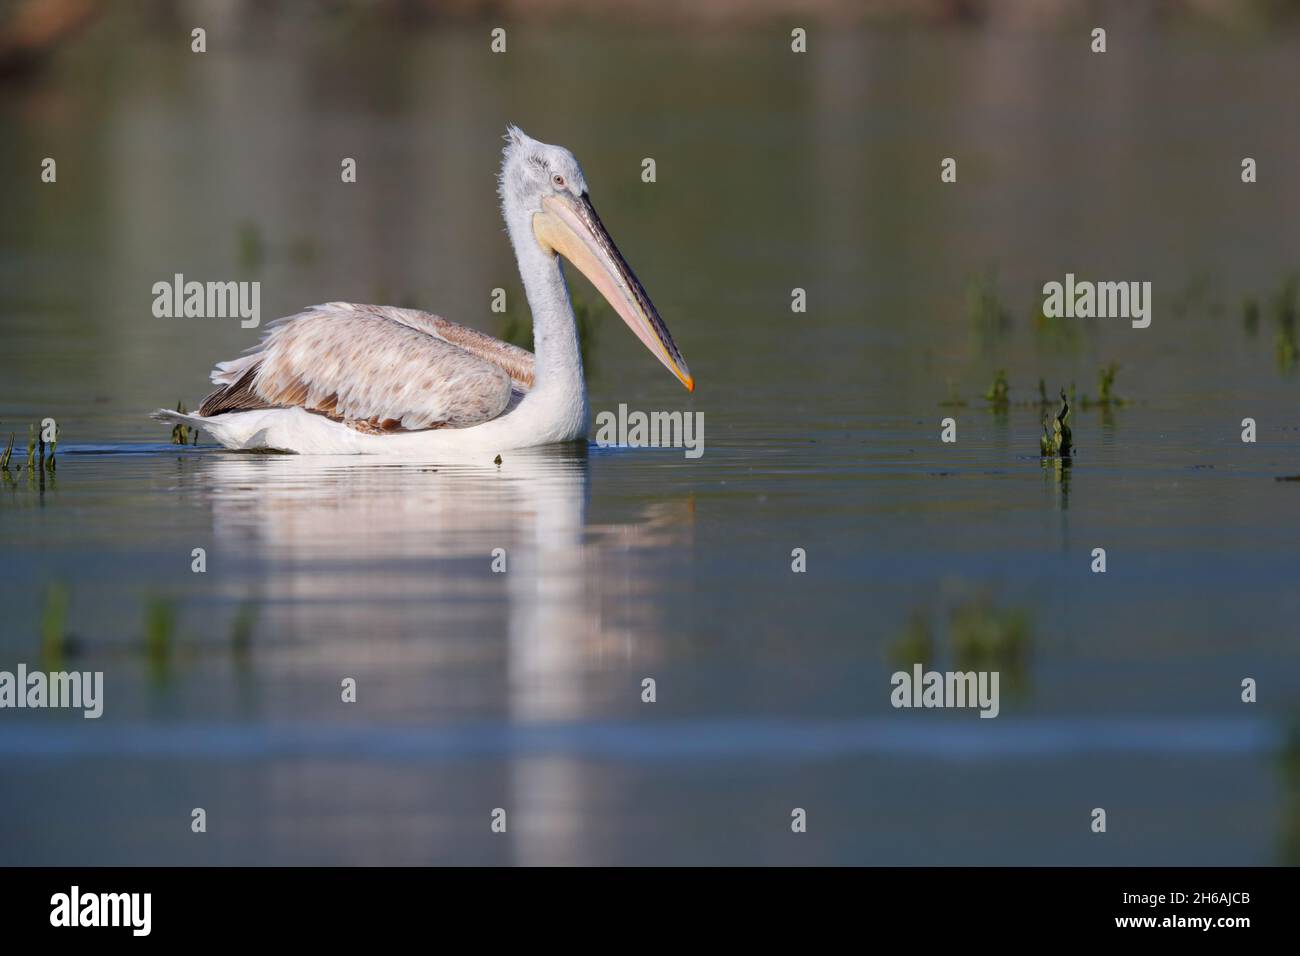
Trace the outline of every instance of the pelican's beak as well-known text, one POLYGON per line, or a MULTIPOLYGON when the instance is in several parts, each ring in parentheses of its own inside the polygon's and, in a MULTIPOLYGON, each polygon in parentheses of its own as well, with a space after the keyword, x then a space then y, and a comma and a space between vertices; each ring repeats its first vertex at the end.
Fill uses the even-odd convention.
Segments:
POLYGON ((645 345, 690 391, 694 391, 694 380, 672 337, 639 281, 615 245, 585 194, 580 198, 565 193, 545 196, 541 210, 533 215, 533 228, 535 236, 544 249, 564 256, 587 277, 645 345))

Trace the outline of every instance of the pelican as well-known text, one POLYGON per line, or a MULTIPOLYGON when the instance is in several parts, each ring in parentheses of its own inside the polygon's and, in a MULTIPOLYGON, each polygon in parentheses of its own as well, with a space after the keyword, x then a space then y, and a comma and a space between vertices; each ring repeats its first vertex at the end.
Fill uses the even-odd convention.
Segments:
POLYGON ((334 302, 315 306, 270 323, 261 341, 239 358, 218 363, 210 377, 217 387, 191 416, 159 408, 151 417, 201 428, 226 448, 275 450, 309 454, 369 454, 490 453, 585 438, 589 413, 575 318, 559 256, 563 256, 587 277, 645 345, 692 392, 694 379, 647 293, 615 245, 593 207, 582 170, 569 149, 538 142, 512 125, 507 132, 499 183, 501 206, 533 319, 535 354, 435 315, 412 309, 334 302))

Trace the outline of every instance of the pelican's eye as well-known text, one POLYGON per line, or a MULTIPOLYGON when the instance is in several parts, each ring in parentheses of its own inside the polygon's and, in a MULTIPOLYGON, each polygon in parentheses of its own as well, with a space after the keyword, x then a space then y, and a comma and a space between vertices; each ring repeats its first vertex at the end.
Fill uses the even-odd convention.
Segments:
POLYGON ((553 185, 557 188, 561 189, 565 188, 566 184, 565 178, 558 173, 553 175, 552 179, 553 185))

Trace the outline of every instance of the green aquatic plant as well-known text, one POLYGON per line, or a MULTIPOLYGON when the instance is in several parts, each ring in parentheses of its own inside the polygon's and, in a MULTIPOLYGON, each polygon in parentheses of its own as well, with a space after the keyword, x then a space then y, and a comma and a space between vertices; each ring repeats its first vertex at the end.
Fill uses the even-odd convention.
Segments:
POLYGON ((953 609, 950 616, 950 630, 956 668, 960 670, 998 670, 1008 682, 1008 689, 1014 693, 1022 693, 1028 686, 1028 668, 1032 642, 1029 612, 1021 609, 995 607, 985 596, 962 603, 953 609))
POLYGON ((45 469, 51 473, 55 472, 56 468, 56 460, 55 458, 58 440, 58 435, 61 430, 56 423, 53 437, 46 447, 48 449, 45 455, 45 469))
MULTIPOLYGON (((179 445, 186 445, 190 443, 190 432, 194 431, 194 443, 197 444, 197 430, 192 429, 184 423, 177 423, 172 430, 172 444, 179 445)), ((178 401, 176 408, 177 413, 188 414, 188 411, 183 402, 178 401)))
POLYGON ((144 649, 151 672, 157 677, 163 676, 170 662, 175 629, 176 614, 174 604, 165 598, 153 597, 148 600, 145 607, 144 622, 144 649))
POLYGON ((1099 370, 1099 402, 1103 404, 1122 403, 1122 400, 1112 395, 1113 384, 1118 368, 1117 363, 1112 362, 1099 370))
POLYGON ((1280 330, 1275 339, 1275 350, 1276 360, 1279 370, 1286 374, 1293 371, 1297 358, 1300 354, 1300 347, 1295 338, 1280 330))
POLYGON ((1058 503, 1062 511, 1068 510, 1069 504, 1070 480, 1072 464, 1072 459, 1068 457, 1042 457, 1041 464, 1045 479, 1052 484, 1057 496, 1058 503))
POLYGON ((1062 406, 1055 419, 1054 436, 1058 454, 1062 457, 1069 457, 1073 451, 1072 434, 1068 421, 1070 410, 1063 388, 1060 395, 1062 406))
POLYGON ((1098 369, 1098 384, 1099 396, 1096 400, 1092 400, 1085 394, 1082 399, 1081 403, 1083 407, 1100 406, 1105 408, 1122 406, 1126 404, 1125 400, 1115 395, 1113 391, 1114 383, 1119 366, 1114 361, 1098 369))
POLYGON ((1007 690, 1014 696, 1023 696, 1028 690, 1032 640, 1031 614, 1025 608, 997 606, 987 594, 980 592, 949 607, 945 640, 937 643, 932 632, 930 610, 927 606, 913 609, 902 633, 885 648, 885 656, 891 666, 907 669, 919 664, 924 668, 948 666, 958 671, 998 671, 1005 681, 1007 690))
POLYGON ((1271 306, 1274 320, 1277 324, 1294 327, 1300 314, 1300 308, 1297 304, 1297 296, 1300 291, 1300 274, 1292 273, 1286 277, 1274 296, 1271 306))
MULTIPOLYGON (((39 426, 29 424, 29 437, 27 449, 26 464, 29 480, 35 477, 36 472, 42 473, 42 481, 45 472, 53 473, 56 469, 56 453, 59 433, 62 430, 55 426, 54 438, 48 443, 44 441, 44 433, 39 426)), ((12 461, 15 434, 10 432, 6 445, 0 456, 0 471, 7 475, 12 461)))
POLYGON ((1000 368, 996 374, 994 380, 985 393, 984 397, 994 409, 1005 410, 1009 404, 1009 386, 1005 370, 1000 368))
POLYGON ((901 634, 885 647, 884 655, 891 666, 907 669, 919 664, 924 668, 949 667, 957 671, 998 671, 1010 695, 1023 697, 1028 692, 1033 640, 1031 615, 1028 609, 1014 606, 999 606, 983 591, 970 594, 948 608, 945 639, 937 642, 932 635, 931 612, 929 605, 913 609, 901 634))
POLYGON ((1292 272, 1284 278, 1277 291, 1267 297, 1265 307, 1253 296, 1247 296, 1242 303, 1242 323, 1248 335, 1254 336, 1258 329, 1262 313, 1266 310, 1274 329, 1274 351, 1277 368, 1284 375, 1292 374, 1300 358, 1300 305, 1297 300, 1300 295, 1300 273, 1292 272))
POLYGON ((40 635, 42 659, 51 670, 59 670, 65 656, 67 633, 67 618, 70 601, 70 590, 64 582, 56 582, 49 585, 45 591, 40 620, 40 635))
POLYGON ((1278 369, 1287 375, 1294 370, 1297 359, 1300 355, 1300 342, 1297 338, 1297 327, 1300 310, 1297 306, 1297 293, 1300 288, 1300 277, 1293 273, 1286 278, 1271 302, 1271 312, 1275 328, 1275 352, 1278 369))
POLYGON ((925 610, 917 609, 911 613, 907 626, 902 635, 888 648, 887 655, 891 663, 901 667, 909 667, 917 662, 928 666, 934 658, 934 650, 929 615, 925 610))
POLYGON ((1049 418, 1047 410, 1042 413, 1042 435, 1040 435, 1040 456, 1045 457, 1056 457, 1067 458, 1071 456, 1073 451, 1072 432, 1068 424, 1070 409, 1063 387, 1060 391, 1061 408, 1054 418, 1049 418))

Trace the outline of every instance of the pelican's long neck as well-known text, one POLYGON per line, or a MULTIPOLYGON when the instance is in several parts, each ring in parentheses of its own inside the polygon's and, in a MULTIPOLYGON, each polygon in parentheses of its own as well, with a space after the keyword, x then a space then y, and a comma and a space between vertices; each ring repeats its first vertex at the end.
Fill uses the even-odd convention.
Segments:
POLYGON ((533 234, 530 211, 513 208, 514 203, 506 199, 504 213, 533 320, 535 361, 533 394, 552 395, 557 392, 581 397, 585 411, 585 386, 576 321, 558 256, 543 250, 533 234))

